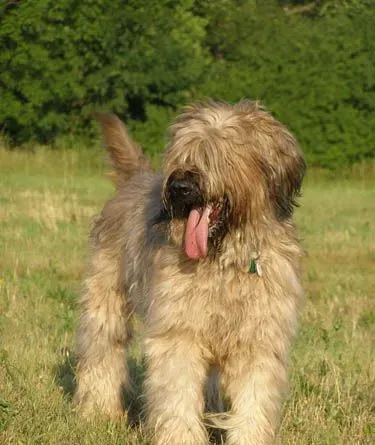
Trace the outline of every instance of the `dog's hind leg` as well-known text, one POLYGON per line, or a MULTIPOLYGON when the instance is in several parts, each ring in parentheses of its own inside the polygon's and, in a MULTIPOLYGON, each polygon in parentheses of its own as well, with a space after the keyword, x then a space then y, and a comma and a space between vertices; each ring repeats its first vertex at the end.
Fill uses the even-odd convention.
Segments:
POLYGON ((209 427, 210 441, 216 444, 220 444, 224 443, 224 436, 222 431, 218 429, 212 420, 214 418, 216 418, 221 415, 219 414, 224 412, 225 410, 223 399, 221 394, 218 370, 215 366, 211 366, 208 378, 206 385, 206 405, 205 412, 206 410, 205 418, 206 422, 209 427))
POLYGON ((224 411, 224 405, 221 394, 220 387, 218 372, 216 367, 212 366, 209 371, 208 379, 206 385, 206 411, 210 413, 220 413, 224 411))
POLYGON ((93 257, 91 274, 86 281, 86 289, 81 298, 79 323, 77 335, 77 356, 78 362, 76 379, 77 385, 75 400, 80 411, 86 416, 98 410, 107 414, 111 417, 116 417, 123 414, 123 390, 128 384, 128 373, 125 360, 125 350, 129 338, 128 317, 125 296, 119 285, 118 278, 118 264, 105 252, 97 250, 93 257))

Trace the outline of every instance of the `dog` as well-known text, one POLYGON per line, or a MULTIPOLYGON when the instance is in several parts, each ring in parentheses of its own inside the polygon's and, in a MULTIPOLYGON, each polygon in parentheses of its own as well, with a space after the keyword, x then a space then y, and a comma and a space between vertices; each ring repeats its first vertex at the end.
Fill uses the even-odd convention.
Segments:
POLYGON ((161 173, 155 172, 142 150, 129 136, 123 123, 115 115, 102 115, 100 119, 105 143, 113 168, 112 177, 116 187, 116 196, 106 204, 94 221, 91 233, 91 256, 81 301, 77 339, 77 386, 75 401, 85 416, 98 410, 112 417, 123 415, 123 389, 129 386, 126 352, 130 337, 133 313, 143 318, 146 371, 144 386, 147 431, 154 445, 202 445, 208 443, 207 422, 224 430, 228 445, 263 445, 273 443, 277 429, 281 402, 287 386, 288 352, 296 331, 297 317, 303 293, 300 282, 302 252, 291 217, 305 172, 305 161, 296 140, 288 130, 265 110, 259 102, 242 101, 234 105, 206 100, 187 107, 171 126, 161 173), (207 400, 217 399, 210 404, 221 411, 218 393, 225 395, 226 412, 206 414, 207 400))

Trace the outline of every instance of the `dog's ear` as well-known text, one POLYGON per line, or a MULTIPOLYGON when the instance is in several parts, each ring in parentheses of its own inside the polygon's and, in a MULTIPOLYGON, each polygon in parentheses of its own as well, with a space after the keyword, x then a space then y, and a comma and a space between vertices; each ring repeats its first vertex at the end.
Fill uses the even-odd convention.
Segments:
POLYGON ((244 117, 244 128, 246 128, 247 137, 251 140, 252 146, 258 156, 255 160, 267 181, 269 198, 274 208, 277 218, 281 220, 290 217, 296 204, 296 199, 299 195, 306 167, 303 155, 296 140, 286 127, 276 120, 271 114, 267 112, 259 102, 247 101, 245 100, 238 103, 235 107, 244 117))
POLYGON ((276 215, 279 219, 284 219, 290 217, 293 212, 293 207, 297 205, 296 199, 300 194, 302 183, 306 168, 305 160, 296 140, 288 131, 284 126, 274 133, 274 141, 272 153, 268 165, 268 170, 270 197, 274 204, 276 215))

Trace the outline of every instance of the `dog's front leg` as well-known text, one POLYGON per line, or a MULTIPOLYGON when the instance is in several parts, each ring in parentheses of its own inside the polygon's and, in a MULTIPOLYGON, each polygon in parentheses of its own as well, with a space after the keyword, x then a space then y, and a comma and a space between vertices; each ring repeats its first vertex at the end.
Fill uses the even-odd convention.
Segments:
POLYGON ((146 340, 147 374, 145 384, 147 407, 147 420, 149 433, 153 438, 153 445, 202 445, 208 443, 207 433, 202 423, 202 415, 204 407, 204 387, 207 376, 208 366, 201 356, 201 351, 192 342, 180 337, 173 336, 173 338, 155 338, 146 340))
POLYGON ((75 402, 83 416, 91 415, 98 410, 112 417, 118 417, 123 415, 123 389, 128 385, 128 374, 125 359, 125 351, 128 341, 127 316, 124 296, 112 284, 116 282, 110 268, 106 268, 102 260, 100 270, 94 269, 94 274, 86 280, 86 292, 81 296, 79 324, 77 335, 77 365, 75 402))
POLYGON ((287 377, 285 365, 272 351, 259 351, 255 355, 247 353, 235 355, 228 360, 223 371, 223 381, 225 390, 231 402, 231 409, 227 427, 227 445, 268 445, 273 444, 278 423, 281 396, 286 386, 287 377))

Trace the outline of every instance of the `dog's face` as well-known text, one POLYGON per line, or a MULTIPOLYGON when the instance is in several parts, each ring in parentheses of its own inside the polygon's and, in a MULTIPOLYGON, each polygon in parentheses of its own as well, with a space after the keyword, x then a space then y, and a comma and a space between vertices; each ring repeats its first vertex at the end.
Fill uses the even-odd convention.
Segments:
POLYGON ((220 247, 223 239, 229 230, 240 230, 250 224, 265 222, 271 218, 280 221, 290 217, 300 189, 305 167, 302 155, 293 136, 277 121, 255 102, 241 102, 234 107, 224 104, 208 102, 189 107, 170 129, 170 142, 165 156, 164 172, 163 203, 171 221, 171 232, 175 242, 184 244, 185 253, 192 259, 202 258, 211 253, 215 254, 220 247))
POLYGON ((208 250, 215 251, 218 249, 222 240, 229 229, 229 213, 230 205, 228 197, 223 193, 209 193, 207 190, 208 181, 203 172, 196 169, 177 169, 172 172, 168 178, 165 187, 165 196, 164 200, 168 214, 174 222, 178 221, 186 224, 182 229, 184 233, 184 241, 186 254, 193 259, 197 259, 206 256, 208 250))

